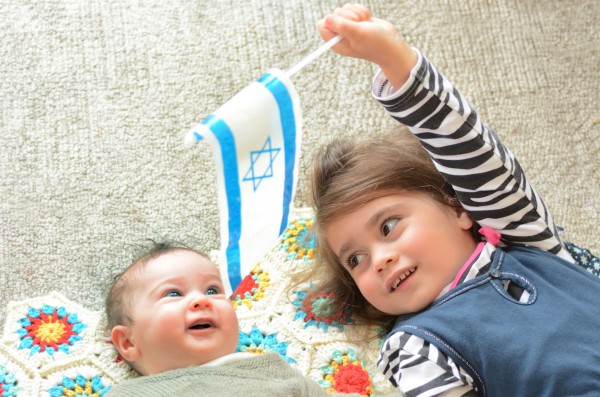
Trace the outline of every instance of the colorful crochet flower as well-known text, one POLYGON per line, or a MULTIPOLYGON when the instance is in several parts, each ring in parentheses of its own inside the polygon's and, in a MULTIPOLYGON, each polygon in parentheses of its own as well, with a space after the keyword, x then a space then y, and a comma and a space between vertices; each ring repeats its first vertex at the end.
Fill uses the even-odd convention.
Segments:
POLYGON ((104 386, 101 376, 96 376, 91 379, 89 379, 81 375, 77 375, 74 379, 67 377, 63 377, 62 384, 51 388, 48 391, 51 397, 103 397, 111 388, 111 386, 104 386))
POLYGON ((275 351, 280 354, 281 357, 293 365, 295 360, 287 356, 287 352, 288 342, 278 342, 278 338, 276 333, 265 335, 256 327, 254 326, 248 334, 240 331, 238 344, 236 352, 246 352, 258 354, 262 354, 268 351, 275 351))
POLYGON ((8 370, 0 363, 0 396, 5 397, 15 397, 19 395, 20 390, 17 386, 17 381, 16 376, 12 373, 8 372, 8 370))
POLYGON ((314 258, 314 253, 316 244, 316 240, 315 236, 309 233, 313 223, 312 218, 298 218, 291 222, 283 232, 280 238, 281 240, 280 249, 284 250, 288 253, 287 260, 291 260, 300 259, 309 260, 314 258))
POLYGON ((76 313, 68 313, 63 306, 57 308, 49 305, 43 305, 41 309, 30 307, 27 316, 19 320, 20 328, 16 331, 21 341, 18 349, 30 349, 30 356, 39 353, 46 353, 52 356, 55 352, 59 351, 68 354, 71 346, 82 339, 80 333, 88 326, 80 322, 76 313))
POLYGON ((336 327, 342 332, 344 327, 343 324, 347 324, 350 320, 351 312, 335 311, 333 303, 335 296, 333 292, 327 293, 322 293, 316 297, 308 297, 307 291, 296 291, 295 294, 297 298, 293 303, 298 309, 293 320, 301 319, 305 322, 304 329, 313 326, 321 329, 326 332, 330 326, 336 327))
POLYGON ((268 272, 264 272, 258 263, 245 278, 241 282, 233 293, 231 298, 234 308, 236 308, 242 304, 252 309, 253 302, 257 301, 265 297, 265 290, 271 285, 268 272))
POLYGON ((349 348, 346 354, 344 354, 338 350, 333 351, 331 364, 320 368, 324 375, 323 379, 318 382, 327 392, 338 393, 359 393, 364 397, 371 396, 374 392, 372 385, 372 379, 362 362, 358 360, 355 351, 349 348))

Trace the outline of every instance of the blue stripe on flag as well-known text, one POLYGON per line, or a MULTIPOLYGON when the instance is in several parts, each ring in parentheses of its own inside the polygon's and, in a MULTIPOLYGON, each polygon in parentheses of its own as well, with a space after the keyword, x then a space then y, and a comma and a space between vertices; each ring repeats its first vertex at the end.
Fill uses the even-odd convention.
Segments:
POLYGON ((294 185, 294 170, 296 150, 296 125, 292 99, 286 86, 274 75, 267 73, 258 79, 258 82, 263 84, 272 94, 276 100, 279 108, 281 124, 284 139, 285 157, 285 178, 283 196, 283 211, 279 234, 283 233, 287 226, 290 207, 294 185))
POLYGON ((239 242, 241 234, 241 192, 239 184, 238 167, 236 152, 236 146, 233 134, 228 125, 221 119, 211 114, 201 123, 206 125, 213 133, 220 145, 221 151, 224 177, 229 217, 228 223, 229 235, 229 239, 226 254, 229 279, 231 286, 237 286, 241 281, 241 275, 240 252, 239 242))

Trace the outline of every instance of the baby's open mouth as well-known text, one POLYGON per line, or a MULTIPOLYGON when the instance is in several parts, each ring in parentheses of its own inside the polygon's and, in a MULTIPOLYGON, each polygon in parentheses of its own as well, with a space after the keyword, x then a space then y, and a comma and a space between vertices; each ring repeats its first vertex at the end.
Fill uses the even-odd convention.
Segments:
POLYGON ((191 329, 196 330, 199 329, 205 329, 213 327, 213 326, 211 323, 207 322, 200 322, 198 323, 194 324, 188 328, 191 329))
POLYGON ((407 279, 410 275, 416 271, 416 267, 414 267, 401 274, 400 276, 392 285, 391 292, 395 291, 402 282, 407 279))

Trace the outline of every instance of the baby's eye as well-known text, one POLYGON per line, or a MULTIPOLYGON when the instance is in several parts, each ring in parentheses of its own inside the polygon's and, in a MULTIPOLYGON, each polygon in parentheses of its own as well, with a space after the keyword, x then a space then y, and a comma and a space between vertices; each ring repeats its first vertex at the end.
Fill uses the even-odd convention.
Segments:
POLYGON ((384 236, 387 236, 393 229, 399 221, 399 219, 395 218, 389 218, 382 223, 381 230, 384 236))
POLYGON ((170 297, 177 297, 182 296, 181 292, 177 290, 171 290, 167 292, 165 296, 170 297))
POLYGON ((205 294, 206 295, 218 295, 220 293, 218 289, 219 288, 213 287, 209 287, 211 288, 208 288, 205 294))

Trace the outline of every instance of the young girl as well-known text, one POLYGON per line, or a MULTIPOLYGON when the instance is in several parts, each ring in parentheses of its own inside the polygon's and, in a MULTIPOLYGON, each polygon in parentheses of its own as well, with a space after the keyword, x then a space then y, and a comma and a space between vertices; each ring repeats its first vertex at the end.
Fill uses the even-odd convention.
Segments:
POLYGON ((340 54, 369 60, 381 67, 373 82, 373 94, 391 116, 409 128, 416 140, 400 135, 377 142, 334 141, 318 155, 313 168, 313 195, 320 254, 328 273, 321 288, 336 291, 340 307, 351 307, 356 318, 384 326, 388 332, 377 365, 396 387, 408 396, 570 396, 597 395, 600 389, 600 280, 576 266, 561 241, 546 206, 529 183, 512 153, 507 150, 461 94, 425 57, 405 43, 390 23, 371 17, 369 10, 359 5, 346 5, 319 22, 319 31, 325 41, 338 34, 345 39, 332 49, 340 54))

